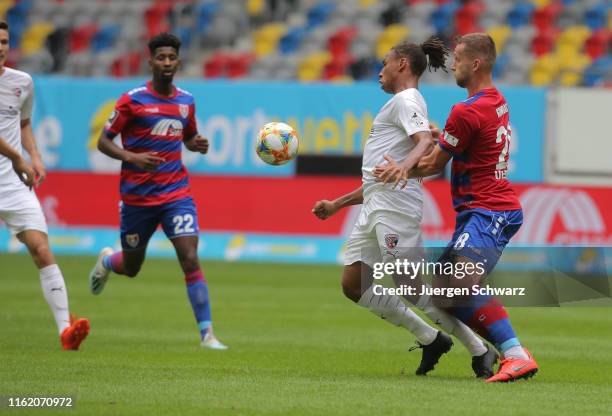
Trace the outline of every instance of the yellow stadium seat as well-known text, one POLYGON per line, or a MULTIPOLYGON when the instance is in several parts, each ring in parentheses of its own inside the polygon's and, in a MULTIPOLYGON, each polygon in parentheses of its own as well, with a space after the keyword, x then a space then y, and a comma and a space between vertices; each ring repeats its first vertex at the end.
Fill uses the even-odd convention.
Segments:
POLYGON ((557 45, 558 47, 562 45, 567 44, 574 46, 576 49, 580 49, 591 34, 591 30, 586 26, 580 25, 569 27, 561 34, 557 40, 557 45))
POLYGON ((347 75, 342 75, 332 78, 330 81, 337 84, 350 84, 354 82, 354 80, 351 76, 347 75))
POLYGON ((265 1, 263 0, 248 0, 247 5, 247 11, 250 16, 257 16, 262 14, 264 10, 265 6, 265 1))
POLYGON ((510 26, 506 25, 500 25, 498 26, 494 26, 488 29, 487 32, 491 37, 493 39, 496 46, 496 50, 498 55, 502 52, 506 42, 512 33, 510 26))
POLYGON ((560 85, 568 87, 575 86, 579 85, 582 80, 582 74, 581 72, 573 71, 565 71, 561 73, 560 78, 560 85))
POLYGON ((612 30, 612 8, 608 13, 608 28, 611 32, 612 30))
POLYGON ((42 49, 49 34, 55 29, 53 25, 45 22, 37 23, 32 25, 25 31, 21 40, 21 50, 26 55, 38 52, 42 49))
POLYGON ((6 16, 6 12, 14 5, 14 0, 0 0, 0 18, 1 20, 5 20, 6 16))
POLYGON ((400 24, 393 24, 388 26, 379 36, 376 43, 376 54, 378 59, 383 59, 391 47, 392 47, 399 43, 403 40, 407 38, 409 32, 408 28, 400 24))
POLYGON ((559 71, 559 65, 558 58, 551 54, 547 54, 540 57, 532 66, 530 72, 530 76, 531 84, 538 86, 550 85, 556 77, 559 71))
POLYGON ((537 8, 541 8, 547 6, 551 3, 551 0, 531 0, 530 2, 537 8))
POLYGON ((330 62, 331 58, 331 53, 324 51, 326 52, 317 52, 307 56, 299 63, 298 70, 298 79, 301 81, 312 81, 320 79, 324 68, 326 64, 330 62))
POLYGON ((530 72, 530 81, 532 85, 537 86, 546 86, 551 84, 555 78, 553 74, 545 69, 536 68, 532 68, 530 72))
POLYGON ((378 0, 359 0, 359 6, 362 7, 368 7, 374 4, 377 4, 378 2, 378 0))
POLYGON ((591 61, 590 57, 588 55, 577 53, 573 54, 569 54, 565 55, 560 54, 556 54, 559 70, 569 70, 581 72, 588 66, 590 65, 591 61))
POLYGON ((267 55, 275 51, 281 37, 286 33, 287 29, 286 25, 279 23, 271 23, 264 26, 253 34, 254 43, 254 48, 255 54, 260 57, 267 55))

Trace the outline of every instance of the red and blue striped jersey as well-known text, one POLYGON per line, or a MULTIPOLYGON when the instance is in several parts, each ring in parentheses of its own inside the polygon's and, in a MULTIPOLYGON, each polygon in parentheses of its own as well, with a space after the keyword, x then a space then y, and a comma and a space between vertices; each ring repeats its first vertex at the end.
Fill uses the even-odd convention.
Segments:
POLYGON ((113 139, 117 134, 121 134, 123 148, 133 153, 155 152, 165 160, 153 171, 147 171, 127 162, 122 163, 120 179, 120 190, 122 202, 129 205, 146 206, 159 205, 185 198, 191 196, 191 192, 186 169, 182 162, 182 142, 197 135, 194 98, 191 94, 175 86, 172 96, 167 97, 161 96, 154 91, 149 81, 145 85, 131 90, 121 96, 104 128, 104 134, 109 139, 113 139))
POLYGON ((514 210, 521 209, 520 203, 507 178, 511 132, 508 104, 496 87, 482 90, 452 107, 438 145, 453 156, 451 172, 451 189, 454 208, 458 212, 466 209, 481 208, 496 211, 514 210))

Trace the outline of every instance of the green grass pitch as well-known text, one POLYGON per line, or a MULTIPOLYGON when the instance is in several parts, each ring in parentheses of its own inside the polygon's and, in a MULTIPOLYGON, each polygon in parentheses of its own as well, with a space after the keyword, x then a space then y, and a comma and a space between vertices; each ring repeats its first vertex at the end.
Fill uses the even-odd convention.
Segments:
POLYGON ((0 408, 5 414, 164 415, 173 414, 220 415, 372 415, 442 414, 457 415, 583 415, 610 414, 612 407, 612 315, 610 308, 511 308, 510 314, 520 339, 534 354, 542 370, 534 379, 510 384, 488 385, 473 378, 468 354, 458 342, 428 377, 413 376, 421 351, 407 353, 414 337, 402 329, 393 327, 352 304, 342 296, 339 283, 340 266, 322 266, 204 262, 204 269, 210 285, 215 332, 231 349, 225 352, 200 350, 197 331, 177 261, 149 259, 137 279, 113 276, 101 296, 89 295, 86 277, 95 259, 87 257, 59 257, 67 281, 72 311, 91 319, 92 331, 79 352, 62 352, 50 313, 42 296, 36 271, 28 256, 0 254, 0 395, 75 396, 75 407, 71 410, 12 409, 0 408))

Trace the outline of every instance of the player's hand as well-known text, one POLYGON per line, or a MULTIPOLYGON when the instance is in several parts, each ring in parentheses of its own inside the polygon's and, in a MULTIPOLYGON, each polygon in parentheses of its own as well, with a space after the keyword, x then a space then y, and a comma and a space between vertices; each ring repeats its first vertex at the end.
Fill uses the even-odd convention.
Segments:
POLYGON ((209 140, 205 137, 198 134, 191 139, 185 142, 185 146, 191 151, 198 152, 202 154, 207 154, 209 147, 209 140))
POLYGON ((383 155, 387 163, 381 164, 376 166, 373 173, 377 181, 385 184, 393 182, 393 189, 399 186, 399 189, 403 189, 407 185, 409 176, 409 172, 407 168, 398 163, 387 154, 383 155))
POLYGON ((429 127, 434 143, 438 143, 440 139, 441 133, 440 129, 434 124, 430 124, 429 127))
POLYGON ((33 168, 28 164, 23 157, 21 157, 13 162, 13 168, 19 178, 30 190, 35 183, 35 172, 33 168))
POLYGON ((311 212, 317 217, 322 220, 324 220, 335 214, 338 210, 338 208, 332 201, 326 200, 321 200, 316 202, 311 212))
POLYGON ((42 184, 46 177, 46 170, 44 164, 39 156, 36 156, 31 159, 32 168, 35 174, 33 186, 37 187, 42 184))
POLYGON ((165 159, 161 157, 157 156, 159 152, 146 152, 142 153, 132 153, 132 154, 128 161, 133 164, 142 169, 149 171, 154 171, 159 165, 165 161, 165 159))

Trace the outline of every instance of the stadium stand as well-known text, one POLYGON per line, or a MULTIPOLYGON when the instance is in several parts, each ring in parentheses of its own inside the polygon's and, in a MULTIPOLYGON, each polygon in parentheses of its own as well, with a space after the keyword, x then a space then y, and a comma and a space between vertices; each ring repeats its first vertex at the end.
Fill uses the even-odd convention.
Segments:
MULTIPOLYGON (((499 57, 494 73, 499 82, 512 84, 612 86, 612 67, 610 63, 612 36, 612 2, 604 0, 363 0, 322 1, 312 0, 207 0, 188 1, 142 0, 125 1, 107 0, 0 0, 0 18, 7 20, 11 28, 11 52, 9 63, 34 73, 54 73, 84 76, 132 76, 146 73, 147 67, 140 62, 146 55, 144 48, 146 38, 160 31, 173 31, 183 42, 183 76, 198 78, 330 80, 370 80, 376 78, 382 57, 391 46, 404 39, 419 43, 434 33, 451 45, 454 36, 475 31, 486 31, 496 40, 499 57)), ((428 82, 452 82, 452 77, 425 77, 428 82)))

